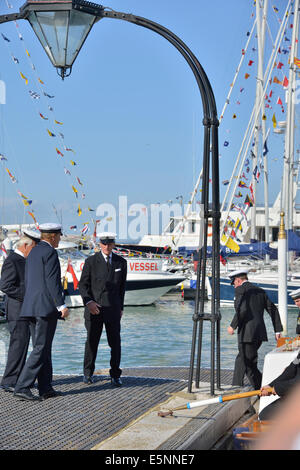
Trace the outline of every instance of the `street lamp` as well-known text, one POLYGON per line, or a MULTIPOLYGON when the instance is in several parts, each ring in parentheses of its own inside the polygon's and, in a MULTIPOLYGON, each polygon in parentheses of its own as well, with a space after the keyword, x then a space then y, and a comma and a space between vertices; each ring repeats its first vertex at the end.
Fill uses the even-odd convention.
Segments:
POLYGON ((29 21, 35 33, 52 63, 56 67, 59 74, 63 79, 71 73, 72 66, 90 31, 92 27, 101 17, 103 10, 102 6, 79 0, 29 0, 21 7, 17 18, 13 15, 8 15, 6 21, 9 21, 8 17, 12 16, 12 19, 24 19, 29 21))
POLYGON ((204 210, 204 230, 203 245, 199 252, 199 259, 197 271, 197 285, 195 305, 193 334, 189 383, 189 392, 191 390, 194 360, 197 338, 197 328, 200 324, 199 331, 196 385, 199 387, 203 320, 210 320, 211 326, 211 394, 214 395, 215 363, 215 336, 217 340, 217 384, 220 389, 220 297, 219 293, 220 279, 220 225, 218 128, 219 124, 215 100, 212 88, 204 70, 199 61, 183 41, 172 32, 163 26, 148 19, 134 15, 115 11, 109 8, 84 0, 27 0, 18 13, 0 16, 0 23, 21 19, 28 20, 51 61, 63 79, 71 73, 73 64, 91 29, 96 22, 103 18, 120 19, 151 30, 163 37, 168 41, 179 51, 186 61, 194 74, 202 98, 204 135, 202 186, 201 202, 204 210), (208 315, 204 313, 208 225, 208 221, 212 219, 212 282, 211 311, 208 315), (211 203, 209 195, 209 190, 210 170, 211 172, 211 203))

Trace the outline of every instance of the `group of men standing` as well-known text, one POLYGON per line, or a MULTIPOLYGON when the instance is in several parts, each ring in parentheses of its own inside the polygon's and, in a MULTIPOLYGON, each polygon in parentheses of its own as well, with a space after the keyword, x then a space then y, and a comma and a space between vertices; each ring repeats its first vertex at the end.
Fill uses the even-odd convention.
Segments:
MULTIPOLYGON (((57 250, 62 232, 61 224, 40 224, 39 231, 25 230, 15 249, 4 261, 1 274, 0 288, 6 295, 6 308, 10 340, 6 367, 1 381, 2 388, 21 400, 42 400, 54 397, 59 394, 52 386, 53 374, 51 352, 58 319, 67 319, 69 311, 64 302, 60 265, 57 250), (31 390, 36 380, 39 396, 34 395, 31 390), (32 351, 27 358, 30 336, 32 340, 32 351)), ((115 234, 106 232, 99 235, 100 250, 88 258, 84 265, 79 285, 79 289, 85 307, 84 320, 87 336, 84 353, 83 382, 88 385, 94 382, 93 376, 99 343, 104 325, 111 352, 110 370, 111 384, 117 387, 122 386, 120 365, 121 357, 121 318, 123 313, 127 267, 126 260, 112 252, 115 245, 115 234)), ((237 328, 238 344, 238 354, 235 361, 233 377, 233 386, 242 387, 245 375, 254 389, 261 389, 263 395, 274 392, 273 382, 269 387, 261 387, 262 375, 257 366, 258 351, 263 341, 267 341, 267 333, 264 321, 264 311, 269 312, 277 340, 283 329, 277 307, 271 302, 264 290, 248 281, 247 270, 239 270, 228 274, 235 289, 235 314, 227 332, 232 335, 237 328)), ((281 380, 294 375, 298 381, 300 358, 297 364, 291 365, 289 370, 276 383, 277 388, 281 387, 281 380)), ((292 296, 296 304, 300 307, 300 288, 292 296)), ((296 332, 299 333, 300 316, 296 332)))
MULTIPOLYGON (((53 373, 51 352, 58 319, 65 320, 70 313, 64 302, 60 263, 56 249, 60 241, 62 227, 58 224, 48 223, 39 226, 39 232, 35 230, 24 230, 15 250, 5 260, 2 267, 0 283, 0 290, 6 294, 6 310, 10 339, 6 366, 1 384, 4 390, 13 393, 16 398, 33 401, 49 399, 60 394, 52 387, 53 373), (31 390, 36 380, 39 396, 34 395, 31 390), (32 340, 32 350, 27 358, 30 336, 32 340)), ((121 387, 120 370, 121 350, 120 325, 123 310, 127 269, 126 261, 112 252, 115 242, 113 233, 102 233, 100 237, 100 251, 88 258, 83 270, 80 282, 80 290, 85 306, 85 324, 87 332, 84 361, 84 382, 88 384, 93 382, 93 375, 98 346, 104 324, 111 350, 111 367, 110 372, 112 385, 121 387)))

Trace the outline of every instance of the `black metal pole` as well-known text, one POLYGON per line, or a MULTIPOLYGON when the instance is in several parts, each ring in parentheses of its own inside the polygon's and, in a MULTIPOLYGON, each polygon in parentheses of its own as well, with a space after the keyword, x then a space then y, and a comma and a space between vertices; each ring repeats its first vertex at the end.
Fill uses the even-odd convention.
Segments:
MULTIPOLYGON (((219 315, 219 280, 220 276, 219 267, 219 236, 220 225, 219 198, 218 125, 217 110, 214 95, 209 81, 201 65, 198 60, 182 40, 169 30, 160 25, 148 19, 113 11, 103 11, 103 17, 122 19, 149 29, 159 34, 169 41, 183 56, 192 70, 197 82, 202 99, 204 117, 203 121, 204 129, 203 181, 202 189, 204 200, 204 241, 202 249, 201 263, 197 273, 197 290, 195 304, 191 357, 188 388, 191 392, 196 342, 198 321, 200 322, 198 347, 196 386, 199 387, 203 323, 201 317, 204 313, 204 304, 207 254, 207 237, 209 210, 209 177, 210 143, 212 147, 212 220, 213 241, 212 258, 212 288, 211 311, 211 394, 214 395, 215 359, 215 351, 216 319, 219 315), (212 133, 210 134, 210 125, 212 125, 212 133), (200 309, 198 308, 200 299, 200 309)), ((217 382, 219 387, 220 377, 220 337, 217 333, 217 382)))
MULTIPOLYGON (((203 325, 203 320, 205 296, 206 265, 207 261, 207 239, 208 225, 209 203, 209 171, 210 149, 210 127, 208 122, 204 122, 205 127, 204 138, 203 166, 202 179, 202 194, 201 201, 204 213, 204 228, 203 245, 201 249, 202 254, 201 275, 199 282, 197 281, 197 294, 199 290, 200 304, 195 304, 195 309, 194 320, 197 316, 199 323, 198 348, 195 383, 197 388, 199 388, 200 378, 201 360, 203 325)), ((189 385, 191 388, 191 383, 189 385)))

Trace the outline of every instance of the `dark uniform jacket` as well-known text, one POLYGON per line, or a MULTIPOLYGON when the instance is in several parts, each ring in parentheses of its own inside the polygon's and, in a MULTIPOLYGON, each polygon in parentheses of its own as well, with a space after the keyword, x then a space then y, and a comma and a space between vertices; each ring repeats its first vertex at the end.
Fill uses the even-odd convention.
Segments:
POLYGON ((32 249, 26 261, 25 276, 25 294, 20 316, 25 317, 46 317, 61 316, 56 308, 64 304, 63 292, 61 280, 61 268, 56 250, 45 241, 42 241, 32 249))
POLYGON ((268 312, 271 318, 275 332, 280 332, 283 330, 278 310, 276 306, 271 302, 264 290, 248 281, 247 281, 235 289, 235 298, 234 305, 236 313, 231 323, 231 327, 234 329, 238 328, 238 342, 259 342, 268 340, 267 333, 263 317, 264 309, 268 312))
POLYGON ((296 334, 299 335, 300 335, 300 311, 299 311, 297 319, 296 334))
POLYGON ((0 286, 0 290, 6 294, 6 312, 8 321, 13 321, 18 320, 25 291, 25 286, 24 282, 25 276, 25 267, 26 259, 17 253, 13 252, 4 260, 1 273, 0 286))
POLYGON ((299 351, 297 358, 295 358, 283 372, 283 373, 268 385, 275 388, 276 394, 281 397, 283 397, 287 395, 293 386, 300 383, 300 353, 299 351))
POLYGON ((94 301, 103 307, 113 307, 118 313, 123 310, 124 304, 125 288, 127 272, 127 263, 125 259, 113 253, 112 252, 111 264, 107 264, 101 252, 98 252, 86 259, 79 284, 79 290, 85 306, 90 301, 94 301))

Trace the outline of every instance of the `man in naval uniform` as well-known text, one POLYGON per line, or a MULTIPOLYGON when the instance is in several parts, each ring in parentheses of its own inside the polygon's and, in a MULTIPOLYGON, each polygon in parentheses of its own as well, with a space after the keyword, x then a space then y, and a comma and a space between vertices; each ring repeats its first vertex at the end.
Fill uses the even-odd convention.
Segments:
POLYGON ((297 320, 296 330, 296 334, 299 335, 300 335, 300 289, 298 289, 290 293, 290 295, 294 301, 295 304, 299 309, 297 320))
POLYGON ((59 316, 64 319, 70 314, 64 303, 60 264, 56 250, 61 236, 61 225, 49 223, 40 225, 41 241, 31 252, 27 259, 25 271, 25 295, 21 310, 20 317, 26 319, 34 328, 34 340, 33 349, 22 370, 15 387, 14 396, 24 400, 34 400, 51 398, 59 394, 52 388, 52 360, 51 356, 52 344, 59 316), (38 382, 39 398, 33 395, 30 389, 33 385, 37 377, 38 382))
POLYGON ((263 289, 253 284, 248 281, 248 269, 234 271, 229 274, 231 280, 231 284, 235 286, 235 298, 234 302, 235 314, 231 323, 227 330, 229 334, 233 335, 235 329, 238 329, 238 354, 236 358, 235 363, 232 386, 243 386, 243 380, 246 375, 254 389, 260 389, 261 383, 262 375, 257 366, 258 355, 258 351, 263 341, 268 341, 265 323, 264 322, 264 310, 267 310, 271 318, 275 334, 277 340, 281 335, 280 333, 283 329, 277 307, 272 303, 263 289))
POLYGON ((23 234, 17 243, 15 251, 12 251, 4 261, 1 273, 0 286, 0 290, 6 294, 6 313, 10 335, 10 339, 5 370, 2 378, 1 385, 4 390, 12 393, 20 373, 25 363, 27 353, 30 339, 30 329, 27 321, 19 317, 25 291, 25 286, 24 282, 25 276, 25 265, 26 259, 32 249, 40 240, 40 232, 28 229, 23 231, 23 234))
POLYGON ((122 386, 120 365, 121 355, 121 340, 120 333, 121 319, 124 305, 125 287, 127 272, 127 263, 125 259, 111 252, 115 245, 115 234, 108 232, 103 232, 98 235, 100 242, 100 251, 89 257, 86 261, 84 266, 79 284, 79 290, 82 297, 85 308, 84 316, 87 333, 87 339, 85 344, 84 365, 84 382, 88 384, 93 383, 93 376, 98 347, 103 327, 105 325, 107 338, 111 351, 110 370, 111 384, 118 387, 122 386))
POLYGON ((290 394, 290 392, 296 385, 300 383, 300 351, 297 356, 284 370, 278 377, 269 384, 261 388, 261 396, 278 395, 280 398, 274 401, 264 408, 259 414, 259 420, 268 420, 272 419, 274 414, 290 394))

